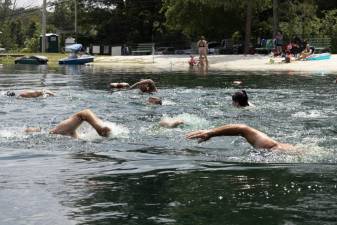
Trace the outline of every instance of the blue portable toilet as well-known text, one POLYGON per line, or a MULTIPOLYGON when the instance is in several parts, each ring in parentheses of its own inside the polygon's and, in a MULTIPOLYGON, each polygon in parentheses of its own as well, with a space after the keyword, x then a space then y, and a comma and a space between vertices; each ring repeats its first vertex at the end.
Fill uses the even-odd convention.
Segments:
MULTIPOLYGON (((47 33, 46 36, 46 52, 53 53, 58 53, 59 51, 59 35, 58 35, 54 33, 47 33)), ((40 35, 40 50, 42 53, 42 35, 40 35)))

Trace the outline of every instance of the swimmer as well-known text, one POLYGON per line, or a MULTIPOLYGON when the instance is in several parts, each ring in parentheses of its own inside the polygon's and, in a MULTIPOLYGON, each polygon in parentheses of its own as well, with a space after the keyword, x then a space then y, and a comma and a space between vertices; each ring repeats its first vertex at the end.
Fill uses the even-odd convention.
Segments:
POLYGON ((187 139, 199 139, 198 142, 199 143, 209 140, 213 137, 220 136, 241 136, 245 138, 251 145, 257 148, 261 148, 271 150, 284 150, 282 151, 290 150, 295 147, 292 145, 278 142, 269 137, 262 132, 253 128, 243 124, 231 124, 207 130, 200 130, 191 132, 185 135, 187 139))
MULTIPOLYGON (((105 125, 103 121, 96 116, 90 109, 86 109, 79 112, 78 112, 71 116, 67 119, 61 122, 54 128, 49 131, 50 134, 57 134, 61 135, 70 136, 74 138, 78 138, 77 128, 85 121, 89 123, 97 132, 100 136, 104 137, 108 137, 111 131, 111 129, 105 125)), ((26 128, 25 131, 26 133, 39 132, 42 130, 39 128, 26 128)))
POLYGON ((120 88, 118 89, 125 88, 134 89, 138 88, 141 92, 146 93, 158 92, 157 91, 157 89, 153 80, 149 79, 143 79, 136 83, 131 86, 127 83, 110 83, 110 86, 113 88, 120 88))
POLYGON ((245 90, 243 90, 239 92, 235 92, 232 96, 232 104, 236 107, 246 107, 252 105, 252 104, 248 102, 248 96, 245 90))
POLYGON ((160 127, 161 126, 167 128, 175 128, 182 124, 184 124, 184 121, 182 119, 176 118, 165 118, 163 119, 159 122, 160 127))
POLYGON ((152 97, 152 96, 148 98, 148 102, 146 103, 150 104, 157 105, 162 105, 162 100, 158 97, 152 97))
MULTIPOLYGON (((44 89, 40 90, 25 90, 19 93, 18 96, 18 97, 27 98, 36 98, 42 96, 54 96, 56 95, 52 92, 48 90, 44 89)), ((11 97, 17 96, 15 95, 17 94, 13 91, 7 91, 5 95, 11 97)))

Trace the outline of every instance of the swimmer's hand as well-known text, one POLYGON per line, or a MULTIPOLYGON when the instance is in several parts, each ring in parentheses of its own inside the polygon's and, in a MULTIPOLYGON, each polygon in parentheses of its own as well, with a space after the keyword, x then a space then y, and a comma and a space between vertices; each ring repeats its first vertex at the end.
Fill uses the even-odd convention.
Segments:
POLYGON ((24 132, 27 133, 41 132, 41 128, 31 127, 29 127, 25 129, 24 132))
POLYGON ((54 94, 53 92, 49 90, 43 89, 42 92, 44 95, 51 96, 55 96, 55 92, 54 94))
POLYGON ((198 142, 199 143, 206 141, 207 141, 211 138, 213 137, 211 130, 197 130, 199 131, 194 131, 187 134, 186 135, 185 137, 188 139, 199 139, 198 142))
POLYGON ((112 130, 108 127, 102 127, 102 128, 97 130, 98 134, 103 137, 108 137, 110 135, 111 131, 112 130))

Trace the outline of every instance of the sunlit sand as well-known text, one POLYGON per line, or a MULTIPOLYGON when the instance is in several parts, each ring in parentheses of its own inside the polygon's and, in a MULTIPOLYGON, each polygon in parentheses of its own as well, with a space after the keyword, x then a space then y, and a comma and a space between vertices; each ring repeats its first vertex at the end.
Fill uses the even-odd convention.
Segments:
MULTIPOLYGON (((290 63, 284 63, 281 61, 285 58, 273 58, 273 63, 270 63, 271 56, 267 55, 209 55, 209 69, 216 70, 227 70, 250 71, 281 71, 316 72, 337 72, 337 55, 332 55, 331 59, 318 61, 293 61, 290 63)), ((175 71, 185 71, 190 68, 188 63, 189 57, 188 55, 148 55, 144 56, 99 56, 95 58, 95 62, 90 65, 123 68, 130 68, 134 67, 152 71, 156 70, 160 71, 164 70, 175 71)))

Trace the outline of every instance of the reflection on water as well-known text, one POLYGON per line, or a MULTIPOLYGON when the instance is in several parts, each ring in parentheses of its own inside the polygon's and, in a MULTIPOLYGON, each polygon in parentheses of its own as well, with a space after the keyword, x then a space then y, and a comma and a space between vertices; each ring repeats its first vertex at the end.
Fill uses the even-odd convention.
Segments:
POLYGON ((9 206, 0 208, 0 224, 226 224, 333 224, 336 219, 336 148, 337 140, 335 123, 336 111, 336 86, 332 82, 334 75, 299 74, 240 72, 219 72, 210 70, 203 74, 198 71, 153 73, 90 67, 61 67, 57 68, 21 66, 9 67, 0 68, 0 91, 47 88, 58 94, 54 97, 25 100, 0 96, 0 143, 0 204, 9 206), (290 154, 254 149, 240 137, 219 137, 201 144, 183 138, 188 131, 222 125, 229 123, 244 123, 257 128, 279 141, 296 144, 297 150, 290 154), (89 107, 113 129, 111 138, 100 138, 90 126, 85 125, 80 128, 81 138, 77 140, 67 137, 48 135, 48 129, 75 112, 89 107), (156 81, 160 91, 154 95, 163 98, 163 106, 146 105, 147 94, 139 94, 136 90, 111 92, 108 83, 126 81, 132 84, 142 78, 150 78, 156 81), (231 93, 244 88, 256 107, 239 109, 231 107, 231 93), (157 122, 166 117, 179 117, 187 123, 175 129, 160 128, 157 122), (43 133, 27 134, 22 132, 24 127, 42 127, 43 133), (241 84, 233 84, 234 80, 241 80, 241 84))

